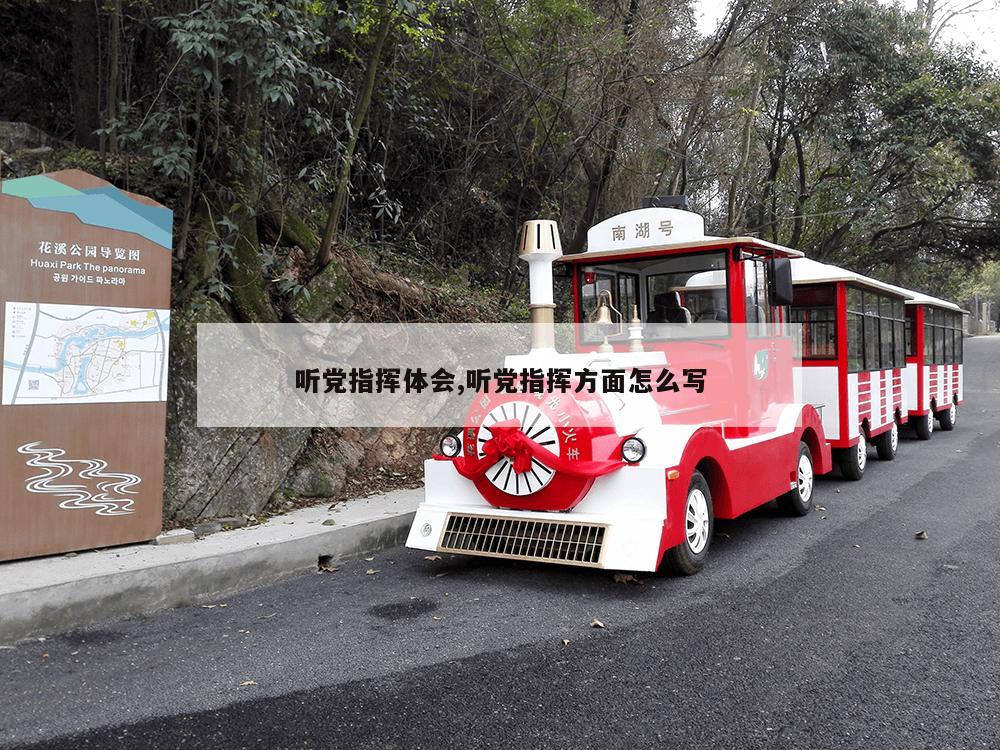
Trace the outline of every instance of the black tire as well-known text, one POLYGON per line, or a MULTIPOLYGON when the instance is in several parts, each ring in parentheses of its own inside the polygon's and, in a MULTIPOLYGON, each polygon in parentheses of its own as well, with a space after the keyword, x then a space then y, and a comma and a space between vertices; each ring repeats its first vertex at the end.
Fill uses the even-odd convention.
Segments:
POLYGON ((864 430, 860 430, 859 441, 857 445, 850 448, 841 450, 839 459, 841 471, 845 478, 854 481, 860 480, 864 475, 867 465, 867 449, 868 445, 864 430))
POLYGON ((714 530, 714 516, 710 489, 703 475, 696 470, 692 476, 688 491, 684 509, 684 522, 685 538, 683 542, 667 551, 664 557, 668 570, 679 575, 693 575, 703 568, 709 550, 714 530), (692 501, 692 496, 696 491, 701 493, 707 505, 707 532, 702 527, 699 534, 692 534, 693 523, 689 528, 688 514, 692 501))
POLYGON ((937 413, 937 417, 941 430, 946 431, 952 431, 954 428, 957 421, 957 408, 953 402, 949 408, 937 413))
POLYGON ((910 419, 917 437, 921 440, 929 440, 934 430, 934 418, 933 411, 928 411, 927 415, 914 417, 910 419))
POLYGON ((782 511, 791 516, 805 516, 812 510, 813 504, 812 500, 815 475, 812 456, 808 446, 805 442, 800 442, 796 465, 797 487, 793 489, 778 498, 777 502, 782 511))
POLYGON ((890 461, 894 459, 898 450, 899 438, 898 424, 894 420, 890 429, 878 436, 875 441, 878 456, 880 460, 886 461, 890 461))

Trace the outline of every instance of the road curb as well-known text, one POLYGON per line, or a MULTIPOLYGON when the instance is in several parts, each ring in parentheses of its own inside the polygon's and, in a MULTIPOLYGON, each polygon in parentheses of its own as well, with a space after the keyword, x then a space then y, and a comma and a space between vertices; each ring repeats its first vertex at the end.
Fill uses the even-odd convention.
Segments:
POLYGON ((257 526, 216 534, 194 542, 162 546, 145 544, 88 552, 70 557, 62 556, 0 564, 0 644, 8 644, 29 637, 57 633, 177 606, 206 603, 314 569, 321 555, 337 561, 403 544, 423 490, 408 490, 346 502, 334 508, 305 508, 257 526))

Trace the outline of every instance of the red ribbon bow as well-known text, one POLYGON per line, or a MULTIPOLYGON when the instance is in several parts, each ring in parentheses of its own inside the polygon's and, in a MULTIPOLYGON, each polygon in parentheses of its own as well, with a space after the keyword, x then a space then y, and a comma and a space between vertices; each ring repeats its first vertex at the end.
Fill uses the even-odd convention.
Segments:
POLYGON ((496 423, 490 427, 491 439, 483 444, 484 458, 490 459, 489 465, 493 465, 502 457, 512 458, 514 473, 523 474, 530 470, 533 456, 533 445, 541 448, 522 431, 520 423, 516 420, 496 423))
MULTIPOLYGON (((452 460, 458 472, 468 479, 476 480, 503 457, 511 458, 516 474, 523 474, 531 470, 533 459, 558 472, 571 476, 592 479, 615 471, 626 465, 623 460, 583 461, 569 460, 556 455, 527 436, 522 430, 521 423, 516 419, 489 425, 490 439, 482 445, 483 457, 460 456, 452 459, 442 456, 434 457, 443 460, 452 460)), ((621 445, 629 436, 620 441, 613 455, 620 454, 621 445)))

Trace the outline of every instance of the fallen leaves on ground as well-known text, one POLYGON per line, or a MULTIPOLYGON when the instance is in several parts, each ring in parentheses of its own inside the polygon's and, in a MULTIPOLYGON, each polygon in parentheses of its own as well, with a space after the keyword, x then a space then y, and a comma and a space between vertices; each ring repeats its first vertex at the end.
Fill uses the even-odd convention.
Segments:
POLYGON ((613 577, 614 582, 618 584, 623 584, 642 585, 643 581, 632 574, 626 573, 616 573, 613 577))
POLYGON ((592 628, 596 628, 605 629, 605 624, 601 620, 594 618, 590 625, 592 628))
POLYGON ((570 645, 571 641, 568 639, 564 639, 566 638, 562 639, 562 643, 564 647, 570 645))
POLYGON ((366 575, 374 575, 380 572, 379 570, 372 568, 370 568, 366 570, 366 575))
POLYGON ((241 681, 240 686, 254 686, 258 684, 256 681, 252 680, 246 680, 242 682, 241 681))
POLYGON ((320 571, 325 572, 337 572, 339 569, 339 567, 330 563, 320 563, 318 567, 320 571))
POLYGON ((439 555, 428 555, 424 557, 424 560, 429 561, 439 561, 443 558, 439 555))
POLYGON ((336 525, 336 521, 333 519, 327 519, 322 522, 322 525, 327 526, 332 526, 336 525))
POLYGON ((925 529, 917 532, 914 536, 915 539, 920 540, 928 540, 928 535, 925 529))

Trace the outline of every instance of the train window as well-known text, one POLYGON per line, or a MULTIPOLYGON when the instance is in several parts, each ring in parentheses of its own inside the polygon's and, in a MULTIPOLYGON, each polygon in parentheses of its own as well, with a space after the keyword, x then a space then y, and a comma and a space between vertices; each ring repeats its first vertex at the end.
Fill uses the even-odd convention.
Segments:
POLYGON ((925 319, 924 328, 924 364, 953 364, 962 362, 963 334, 961 313, 930 307, 924 307, 924 314, 925 319))
POLYGON ((639 284, 637 275, 629 273, 618 273, 618 294, 617 299, 620 309, 626 320, 631 320, 633 313, 633 306, 637 309, 639 304, 638 293, 639 284))
POLYGON ((934 359, 934 346, 933 339, 934 327, 930 322, 932 308, 925 308, 923 359, 925 363, 933 363, 934 359))
POLYGON ((864 313, 863 302, 863 296, 861 290, 855 287, 849 287, 847 289, 847 307, 848 311, 860 313, 864 313))
POLYGON ((889 298, 889 315, 891 319, 890 327, 892 334, 891 354, 888 364, 883 363, 883 367, 901 368, 905 366, 905 343, 906 313, 904 300, 896 298, 889 298))
POLYGON ((864 327, 863 324, 864 316, 857 313, 848 313, 847 320, 848 358, 848 368, 850 372, 857 372, 864 369, 864 355, 863 344, 864 338, 863 331, 864 327))
POLYGON ((585 266, 578 269, 578 293, 577 322, 582 324, 581 341, 585 343, 600 343, 606 335, 610 342, 625 341, 626 329, 635 309, 644 325, 643 337, 648 340, 701 337, 719 338, 729 335, 727 257, 724 252, 713 252, 654 257, 647 259, 617 262, 603 266, 585 266), (607 311, 611 323, 597 322, 594 316, 599 307, 610 302, 615 311, 607 311))
MULTIPOLYGON (((894 333, 895 321, 889 317, 884 317, 879 319, 880 336, 880 365, 883 369, 896 367, 895 349, 894 342, 894 333)), ((887 312, 891 314, 891 304, 887 312)))
MULTIPOLYGON (((613 293, 615 286, 615 276, 613 273, 597 272, 586 272, 583 275, 583 280, 580 297, 582 306, 584 310, 593 310, 597 305, 597 300, 600 295, 605 292, 613 293)), ((617 302, 612 301, 617 307, 617 302)))
POLYGON ((835 359, 837 355, 836 322, 835 311, 833 307, 819 307, 811 308, 792 306, 790 321, 801 326, 801 359, 835 359))
POLYGON ((774 322, 774 311, 771 306, 768 294, 767 272, 764 260, 757 258, 748 258, 743 262, 745 310, 748 335, 752 336, 761 337, 770 335, 771 329, 770 324, 774 322))
POLYGON ((913 305, 906 308, 906 322, 905 326, 906 332, 906 356, 916 357, 916 309, 913 305))
POLYGON ((905 307, 903 301, 889 296, 847 286, 849 370, 853 372, 905 367, 906 346, 911 344, 906 337, 912 338, 913 332, 907 328, 905 307))
POLYGON ((867 314, 863 317, 864 325, 863 329, 864 341, 863 346, 865 358, 864 370, 868 370, 881 369, 880 358, 880 345, 879 318, 867 314))
POLYGON ((790 322, 800 325, 800 342, 798 353, 801 359, 835 359, 837 355, 837 330, 835 308, 835 285, 826 285, 822 286, 795 286, 793 303, 790 313, 790 322))
POLYGON ((849 285, 846 289, 847 317, 848 356, 848 369, 852 372, 857 372, 865 369, 864 335, 864 302, 862 290, 849 285))
POLYGON ((650 324, 644 331, 644 337, 654 340, 680 338, 717 338, 729 335, 729 301, 726 253, 700 253, 659 259, 646 272, 645 288, 646 304, 643 320, 650 324), (678 327, 678 323, 686 324, 687 328, 678 327), (674 325, 660 326, 665 323, 674 325))

